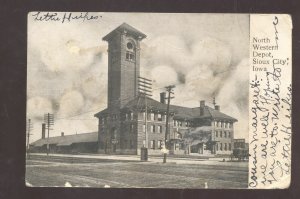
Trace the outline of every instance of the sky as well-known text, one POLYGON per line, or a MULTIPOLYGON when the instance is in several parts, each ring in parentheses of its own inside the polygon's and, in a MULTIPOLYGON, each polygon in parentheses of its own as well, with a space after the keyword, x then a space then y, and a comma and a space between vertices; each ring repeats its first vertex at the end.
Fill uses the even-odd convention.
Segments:
MULTIPOLYGON (((239 120, 235 125, 235 138, 244 138, 248 141, 248 93, 249 71, 249 15, 243 14, 195 14, 141 13, 89 13, 89 15, 99 16, 97 20, 73 20, 69 22, 53 21, 38 21, 34 19, 33 13, 28 13, 28 46, 27 69, 27 119, 31 119, 33 126, 30 142, 40 139, 44 113, 54 113, 54 130, 50 131, 50 137, 60 135, 61 131, 68 135, 78 133, 85 133, 97 131, 98 121, 93 115, 107 107, 107 43, 102 40, 104 36, 124 22, 143 32, 147 37, 141 43, 141 76, 153 79, 153 98, 159 100, 159 94, 164 86, 175 84, 175 97, 171 102, 172 104, 190 107, 199 107, 199 100, 205 100, 207 105, 212 107, 213 96, 223 112, 239 120)), ((64 12, 57 15, 62 17, 64 12)), ((77 16, 81 13, 72 13, 77 16)))

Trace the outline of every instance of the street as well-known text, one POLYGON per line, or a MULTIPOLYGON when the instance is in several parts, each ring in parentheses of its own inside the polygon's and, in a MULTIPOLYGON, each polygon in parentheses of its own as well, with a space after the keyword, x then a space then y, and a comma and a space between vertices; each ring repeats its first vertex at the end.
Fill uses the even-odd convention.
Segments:
POLYGON ((140 162, 137 156, 126 158, 105 158, 107 157, 84 159, 63 157, 58 156, 52 159, 39 158, 33 156, 26 163, 26 178, 27 186, 55 186, 92 187, 133 188, 189 188, 193 189, 204 188, 247 188, 248 174, 248 164, 245 162, 241 164, 236 162, 219 162, 213 166, 213 161, 207 160, 200 161, 174 160, 170 157, 168 163, 164 164, 158 161, 154 158, 147 162, 140 162))

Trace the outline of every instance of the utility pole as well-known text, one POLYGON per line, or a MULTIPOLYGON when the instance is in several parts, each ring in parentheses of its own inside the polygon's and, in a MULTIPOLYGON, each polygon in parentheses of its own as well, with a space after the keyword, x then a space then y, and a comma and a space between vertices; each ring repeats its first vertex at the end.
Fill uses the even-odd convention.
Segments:
POLYGON ((44 121, 46 125, 46 129, 48 130, 47 141, 47 157, 49 154, 50 149, 49 146, 49 131, 52 130, 54 130, 50 127, 54 125, 54 115, 49 113, 45 114, 44 115, 44 121))
POLYGON ((216 105, 215 95, 213 98, 213 102, 214 108, 217 104, 216 105))
POLYGON ((138 77, 138 84, 139 94, 142 94, 145 98, 145 148, 148 148, 148 140, 147 123, 147 116, 148 114, 147 101, 146 97, 150 97, 152 96, 151 92, 152 94, 152 80, 146 78, 140 77, 138 77))
POLYGON ((214 98, 213 96, 213 103, 214 107, 217 105, 216 100, 215 96, 214 98))
POLYGON ((164 156, 163 163, 166 163, 167 157, 167 151, 168 145, 167 145, 169 130, 169 112, 170 100, 174 98, 175 97, 171 97, 171 94, 174 94, 173 90, 171 89, 175 88, 175 85, 171 85, 166 87, 166 91, 168 92, 168 98, 167 96, 168 101, 167 106, 166 123, 165 141, 165 147, 166 151, 164 152, 164 156))
POLYGON ((29 160, 29 145, 30 135, 33 135, 29 132, 31 132, 32 129, 33 131, 33 126, 31 122, 31 119, 28 119, 27 128, 27 146, 26 147, 27 157, 29 160))

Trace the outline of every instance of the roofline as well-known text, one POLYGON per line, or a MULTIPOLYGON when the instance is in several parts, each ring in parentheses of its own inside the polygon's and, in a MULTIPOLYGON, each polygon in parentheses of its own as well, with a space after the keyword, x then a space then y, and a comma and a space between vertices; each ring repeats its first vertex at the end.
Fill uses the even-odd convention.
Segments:
MULTIPOLYGON (((90 134, 95 133, 95 134, 99 132, 95 131, 93 132, 83 133, 75 134, 60 136, 62 135, 58 136, 49 137, 49 139, 53 138, 62 137, 74 136, 79 135, 90 134)), ((41 139, 43 138, 41 138, 33 142, 32 143, 32 144, 37 141, 40 140, 45 140, 48 138, 41 139)))
POLYGON ((138 37, 142 37, 140 38, 143 39, 147 37, 145 34, 135 28, 124 22, 124 23, 121 24, 121 25, 114 29, 105 36, 102 39, 102 40, 107 41, 109 41, 112 36, 115 32, 119 32, 120 34, 120 29, 125 25, 130 27, 132 30, 127 29, 127 31, 131 32, 134 35, 138 37))

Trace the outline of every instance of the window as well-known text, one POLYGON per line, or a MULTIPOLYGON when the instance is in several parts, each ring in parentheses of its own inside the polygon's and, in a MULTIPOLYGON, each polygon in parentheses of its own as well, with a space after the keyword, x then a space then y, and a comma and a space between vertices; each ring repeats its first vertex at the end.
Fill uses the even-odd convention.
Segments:
POLYGON ((134 131, 134 124, 130 124, 130 133, 133 133, 134 131))
POLYGON ((133 61, 134 61, 135 57, 134 59, 134 55, 133 52, 128 52, 127 50, 126 55, 126 60, 133 61))
POLYGON ((222 132, 221 130, 220 133, 220 137, 223 137, 222 132))
POLYGON ((221 152, 223 149, 223 145, 224 144, 220 143, 220 148, 221 152))
POLYGON ((227 143, 224 143, 224 150, 227 151, 227 143))
POLYGON ((117 130, 114 126, 111 130, 111 137, 112 139, 116 139, 117 137, 117 130))
POLYGON ((155 149, 155 140, 151 140, 150 143, 150 147, 151 149, 155 149))
POLYGON ((176 120, 173 120, 174 127, 175 126, 176 126, 177 123, 176 120))
POLYGON ((231 143, 229 143, 228 145, 229 147, 230 152, 232 150, 231 147, 231 143))
POLYGON ((150 116, 151 121, 154 121, 154 113, 151 113, 150 116))
POLYGON ((130 115, 130 119, 133 120, 133 112, 131 112, 130 115))
POLYGON ((183 123, 182 120, 179 124, 180 128, 181 127, 183 123))
POLYGON ((142 113, 143 117, 142 115, 143 120, 147 119, 144 117, 146 117, 146 113, 144 112, 142 113))
POLYGON ((157 116, 157 120, 160 121, 162 121, 162 114, 158 114, 157 116))
POLYGON ((185 121, 185 126, 188 127, 189 126, 187 121, 186 123, 185 121))
POLYGON ((143 125, 143 132, 146 132, 146 125, 143 125))
POLYGON ((149 113, 147 113, 147 120, 150 120, 152 118, 150 116, 152 115, 149 113))
POLYGON ((218 131, 216 131, 216 137, 218 137, 218 131))
POLYGON ((146 145, 146 141, 144 139, 143 141, 143 147, 147 146, 146 145))
POLYGON ((155 125, 151 125, 151 132, 154 133, 155 133, 155 125))
POLYGON ((158 133, 162 133, 162 126, 158 126, 158 133))
POLYGON ((158 139, 157 144, 158 149, 161 149, 162 147, 162 142, 163 141, 159 140, 158 139))
POLYGON ((228 132, 228 136, 230 139, 231 136, 231 132, 228 132))
POLYGON ((219 150, 218 145, 218 143, 216 143, 216 150, 218 151, 219 150))
POLYGON ((225 130, 224 135, 225 139, 227 136, 227 132, 225 130))

